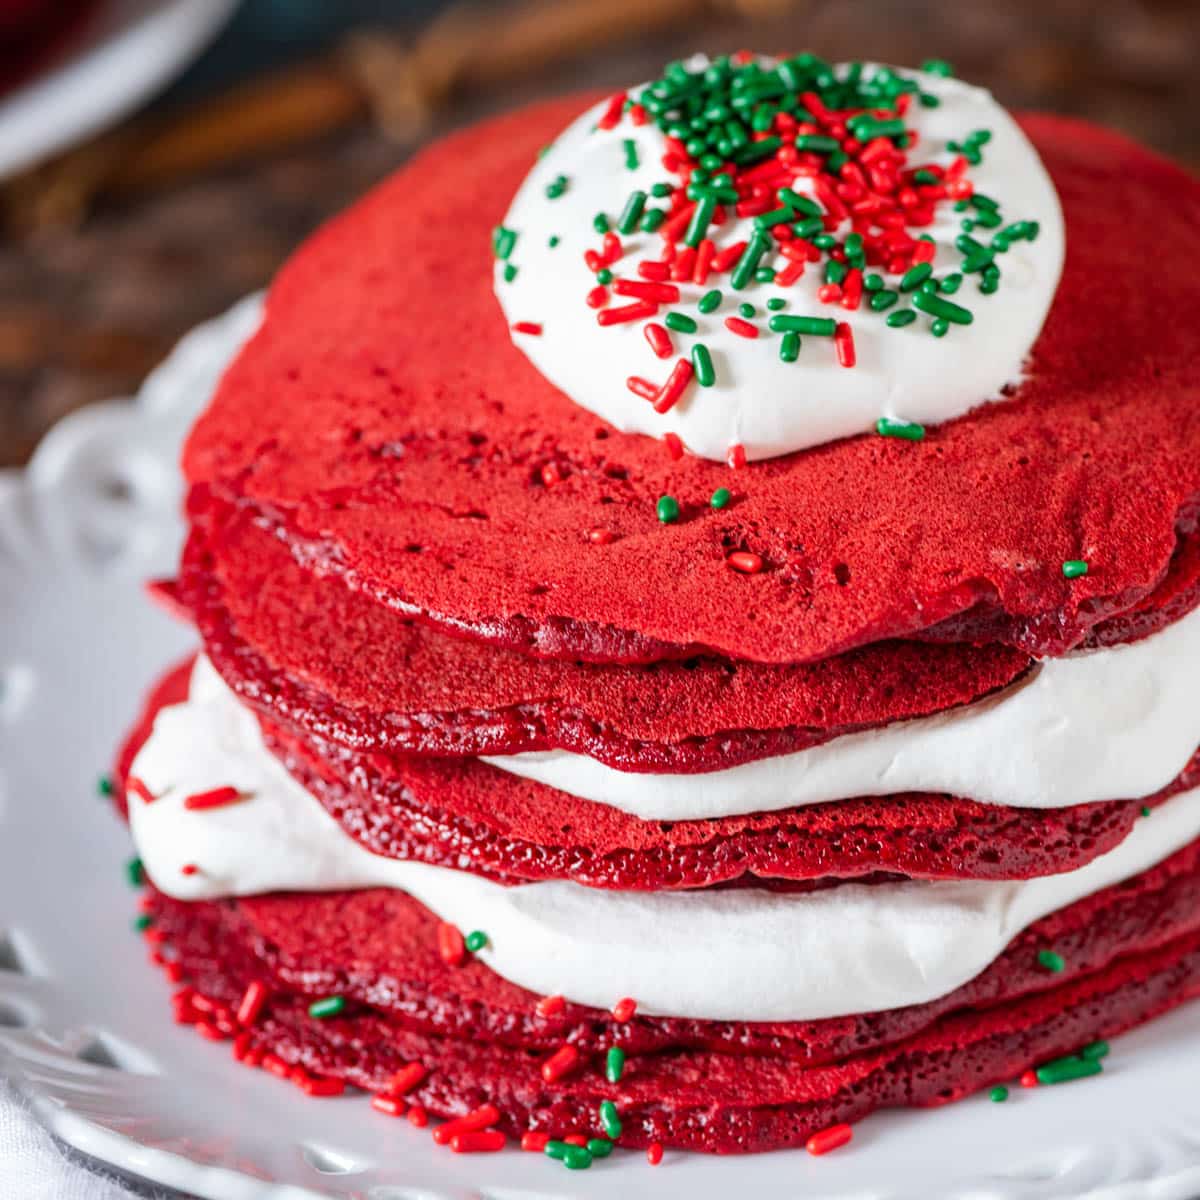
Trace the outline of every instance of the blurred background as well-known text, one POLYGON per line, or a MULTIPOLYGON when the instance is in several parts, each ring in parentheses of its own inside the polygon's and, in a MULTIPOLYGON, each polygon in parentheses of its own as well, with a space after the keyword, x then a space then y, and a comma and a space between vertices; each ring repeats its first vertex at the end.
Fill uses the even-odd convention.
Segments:
POLYGON ((52 421, 88 402, 130 393, 184 331, 266 283, 298 240, 401 162, 425 139, 486 114, 571 88, 622 86, 655 75, 665 61, 695 50, 813 51, 832 59, 865 58, 912 66, 928 58, 948 58, 961 76, 989 87, 1009 106, 1046 108, 1103 121, 1200 170, 1200 0, 513 0, 11 0, 0 0, 0 467, 21 464, 52 421))

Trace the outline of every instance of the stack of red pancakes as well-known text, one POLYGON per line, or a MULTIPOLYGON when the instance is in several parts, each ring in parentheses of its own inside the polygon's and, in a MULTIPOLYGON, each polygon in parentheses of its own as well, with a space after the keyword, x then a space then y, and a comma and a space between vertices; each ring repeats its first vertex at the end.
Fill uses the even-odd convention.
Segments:
MULTIPOLYGON (((262 328, 231 367, 185 449, 190 534, 172 595, 194 624, 214 669, 259 720, 269 750, 346 831, 375 854, 479 874, 509 887, 547 879, 622 891, 747 888, 794 892, 900 880, 1026 879, 1075 870, 1122 843, 1146 811, 1200 783, 1200 757, 1160 793, 1057 808, 1014 808, 941 793, 867 796, 707 820, 654 821, 565 793, 480 760, 535 751, 571 751, 625 773, 701 775, 980 702, 1021 684, 1043 658, 1152 638, 1200 602, 1200 381, 1187 314, 1194 310, 1200 188, 1175 168, 1118 137, 1072 121, 1033 116, 1022 121, 1055 182, 1067 217, 1067 265, 1028 377, 1011 398, 929 431, 919 444, 863 436, 733 470, 615 430, 556 391, 514 346, 493 294, 488 237, 535 155, 582 107, 576 97, 490 122, 438 144, 307 243, 272 286, 262 328), (681 520, 665 526, 654 515, 658 496, 678 497, 681 520), (757 575, 728 569, 735 552, 760 556, 757 575), (1084 558, 1085 577, 1064 579, 1061 563, 1084 558), (707 501, 722 486, 733 498, 717 511, 707 501)), ((610 1136, 602 1101, 620 1113, 620 1144, 735 1152, 794 1146, 884 1105, 935 1104, 1002 1081, 1156 1014, 1200 990, 1200 844, 1193 843, 1146 872, 1040 919, 971 982, 928 1004, 809 1021, 743 1022, 594 1008, 528 993, 450 942, 438 916, 402 892, 383 889, 182 902, 153 887, 147 902, 160 952, 190 996, 232 1013, 252 985, 264 997, 237 1041, 239 1055, 390 1095, 409 1064, 403 1102, 451 1118, 488 1106, 488 1125, 507 1134, 610 1136), (336 1016, 314 1020, 308 1006, 332 994, 346 999, 336 1016), (1051 943, 1063 965, 1047 971, 1037 949, 1051 943)), ((121 760, 120 783, 158 708, 186 695, 186 671, 159 687, 121 760)))

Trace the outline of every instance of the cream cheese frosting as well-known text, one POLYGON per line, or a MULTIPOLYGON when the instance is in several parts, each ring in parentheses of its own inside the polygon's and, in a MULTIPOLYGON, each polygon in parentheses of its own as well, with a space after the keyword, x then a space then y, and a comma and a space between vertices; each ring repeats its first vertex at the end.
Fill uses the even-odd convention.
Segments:
MULTIPOLYGON (((738 444, 750 460, 764 459, 871 430, 882 417, 933 425, 961 415, 1018 382, 1059 283, 1064 253, 1064 224, 1055 189, 1031 142, 987 90, 923 72, 897 72, 916 79, 938 107, 913 106, 904 119, 919 137, 912 161, 948 165, 957 152, 948 145, 972 130, 990 131, 982 162, 969 169, 976 191, 1001 200, 1006 221, 1036 221, 1041 227, 1036 241, 1015 243, 1003 256, 1003 285, 992 295, 980 295, 977 276, 969 276, 955 299, 976 311, 973 325, 955 325, 943 339, 929 336, 927 319, 898 330, 865 303, 853 312, 817 299, 825 272, 815 265, 790 286, 751 282, 743 291, 731 290, 727 273, 700 285, 683 282, 677 309, 699 323, 695 334, 672 333, 676 360, 701 341, 711 354, 717 381, 710 387, 689 386, 683 399, 662 415, 625 385, 631 375, 662 384, 673 363, 657 358, 645 337, 642 320, 602 328, 584 298, 596 281, 583 256, 601 243, 592 223, 599 212, 615 220, 627 195, 671 181, 662 164, 667 138, 653 122, 637 126, 626 116, 613 128, 596 128, 606 104, 588 109, 553 143, 522 184, 503 223, 517 238, 511 254, 495 267, 495 290, 518 345, 543 375, 578 404, 623 430, 661 437, 672 432, 695 455, 720 461, 738 444), (786 301, 788 314, 834 317, 851 325, 858 355, 854 369, 842 368, 828 339, 808 336, 795 363, 780 360, 781 334, 770 330, 764 306, 771 297, 786 301), (742 300, 757 305, 758 338, 749 341, 725 326, 742 300), (713 285, 724 290, 724 303, 712 314, 700 314, 695 303, 713 285)), ((937 242, 933 266, 939 275, 956 269, 962 257, 954 251, 964 214, 943 202, 932 224, 911 230, 937 242)), ((636 277, 634 263, 662 252, 659 233, 623 234, 623 257, 611 267, 618 276, 636 277)), ((753 220, 731 217, 719 235, 726 246, 753 236, 753 220)), ((811 197, 812 181, 801 178, 791 186, 811 197)), ((629 297, 613 296, 613 305, 629 303, 629 297)))
POLYGON ((557 750, 486 758, 496 767, 649 820, 709 819, 858 797, 911 792, 946 793, 986 803, 1029 808, 1056 808, 1097 801, 1144 797, 1157 791, 1177 777, 1200 743, 1200 615, 1200 608, 1142 641, 1041 661, 1031 674, 996 695, 946 712, 841 737, 794 753, 757 760, 716 772, 677 775, 624 772, 580 754, 557 750))
POLYGON ((970 881, 851 884, 803 895, 753 889, 642 893, 597 890, 563 881, 505 887, 466 872, 376 856, 355 842, 265 747, 257 721, 234 697, 204 658, 195 667, 188 701, 161 710, 132 770, 156 798, 148 803, 131 796, 130 821, 138 851, 155 886, 180 899, 197 900, 281 890, 314 891, 374 887, 402 888, 444 919, 489 934, 480 958, 502 976, 526 988, 605 1008, 623 994, 636 998, 642 1011, 705 1019, 804 1020, 881 1010, 928 1001, 950 992, 986 968, 1020 930, 1055 909, 1144 871, 1200 835, 1200 788, 1174 797, 1137 824, 1122 844, 1075 872, 1024 881, 970 881), (231 785, 246 797, 223 808, 186 809, 184 797, 231 785))

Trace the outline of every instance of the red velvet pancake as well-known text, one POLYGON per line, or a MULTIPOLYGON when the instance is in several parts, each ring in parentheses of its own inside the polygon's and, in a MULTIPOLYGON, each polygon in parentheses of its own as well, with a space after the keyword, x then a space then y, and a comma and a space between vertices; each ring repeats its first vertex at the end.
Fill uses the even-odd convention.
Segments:
POLYGON ((771 666, 700 658, 642 666, 571 663, 541 659, 451 636, 405 617, 329 576, 316 576, 248 512, 217 508, 194 531, 185 552, 178 594, 193 615, 214 665, 239 695, 265 715, 292 728, 354 748, 441 755, 500 754, 561 747, 627 770, 704 771, 805 748, 846 732, 929 714, 970 702, 1009 684, 1029 669, 1029 657, 1014 648, 885 642, 814 664, 771 666))
MULTIPOLYGON (((269 1052, 311 1076, 340 1079, 371 1090, 386 1090, 396 1070, 419 1061, 429 1073, 408 1098, 443 1116, 459 1116, 485 1103, 498 1108, 498 1127, 515 1136, 532 1127, 558 1136, 575 1130, 599 1137, 598 1104, 607 1099, 616 1104, 623 1127, 619 1145, 634 1148, 653 1143, 712 1152, 748 1152, 802 1145, 811 1135, 836 1123, 855 1122, 882 1106, 942 1104, 990 1084, 1012 1080, 1024 1070, 1155 1016, 1200 992, 1200 932, 1159 939, 1153 948, 1130 947, 1098 969, 1067 979, 1042 973, 1047 986, 967 1008, 950 1005, 916 1032, 827 1064, 801 1066, 791 1057, 693 1049, 629 1054, 619 1083, 606 1082, 599 1057, 586 1052, 579 1069, 553 1083, 542 1080, 543 1051, 494 1042, 483 1034, 457 988, 443 1002, 467 1028, 447 1035, 419 1030, 402 1000, 380 985, 371 991, 372 1005, 352 1000, 339 1016, 317 1021, 307 1011, 313 998, 369 980, 371 954, 380 945, 390 964, 417 947, 381 939, 395 933, 389 925, 378 927, 378 894, 366 893, 186 906, 159 898, 151 902, 159 950, 175 960, 174 973, 226 1022, 251 982, 266 982, 273 989, 264 1011, 239 1042, 239 1054, 269 1052), (274 966, 281 954, 275 945, 246 954, 244 920, 276 903, 283 906, 279 934, 302 950, 287 972, 302 981, 300 988, 283 983, 274 966), (393 1011, 372 1006, 391 1001, 393 1011)), ((1173 917, 1196 912, 1194 894, 1173 917)), ((187 1002, 182 1019, 206 1020, 187 1002)), ((624 1045, 626 1029, 616 1026, 609 1035, 624 1045)), ((842 1037, 854 1019, 833 1023, 842 1037)))
POLYGON ((1180 537, 1194 529, 1200 502, 1200 373, 1192 321, 1163 316, 1195 311, 1200 287, 1191 263, 1200 247, 1200 184, 1169 163, 1117 136, 1076 121, 1042 116, 1022 118, 1057 185, 1067 220, 1067 260, 1062 282, 1024 383, 1012 398, 935 429, 919 444, 862 436, 752 466, 739 473, 687 456, 675 462, 654 439, 620 434, 552 388, 514 346, 491 289, 490 233, 536 154, 587 102, 573 97, 488 122, 439 143, 312 239, 284 269, 271 292, 264 326, 229 371, 184 453, 188 479, 254 503, 325 567, 404 613, 527 653, 604 661, 645 661, 708 649, 731 658, 776 663, 815 661, 863 644, 928 630, 974 641, 1003 641, 1035 654, 1062 654, 1103 620, 1137 605, 1164 578, 1180 537), (725 567, 735 548, 759 553, 767 569, 748 578, 725 567), (665 492, 680 499, 682 520, 661 526, 654 503, 665 492), (1092 565, 1086 578, 1065 580, 1060 565, 1080 557, 1092 565), (735 492, 730 507, 714 513, 706 499, 724 484, 735 492), (591 545, 585 533, 598 526, 617 535, 609 545, 591 545), (562 481, 545 487, 540 468, 553 463, 562 481))
MULTIPOLYGON (((1058 873, 1079 867, 1123 841, 1145 805, 1155 806, 1174 793, 1200 784, 1200 752, 1171 785, 1147 801, 1118 801, 1047 810, 1014 809, 943 796, 911 794, 849 800, 718 820, 673 822, 647 821, 510 774, 473 759, 397 758, 378 753, 360 754, 264 724, 268 744, 302 785, 359 841, 375 853, 476 872, 507 883, 562 878, 590 886, 636 890, 764 883, 786 888, 839 879, 903 875, 922 878, 1019 878, 1058 873)), ((123 779, 158 707, 184 698, 187 678, 181 668, 156 689, 121 755, 117 777, 123 779)))

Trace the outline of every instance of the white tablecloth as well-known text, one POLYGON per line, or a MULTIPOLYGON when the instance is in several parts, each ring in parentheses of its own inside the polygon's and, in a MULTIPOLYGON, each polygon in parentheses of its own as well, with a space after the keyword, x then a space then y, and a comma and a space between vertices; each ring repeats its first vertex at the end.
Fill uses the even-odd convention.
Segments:
POLYGON ((0 1200, 131 1200, 135 1197, 159 1200, 165 1194, 155 1190, 132 1192, 112 1179, 107 1178, 68 1158, 21 1104, 9 1086, 0 1081, 0 1200))

